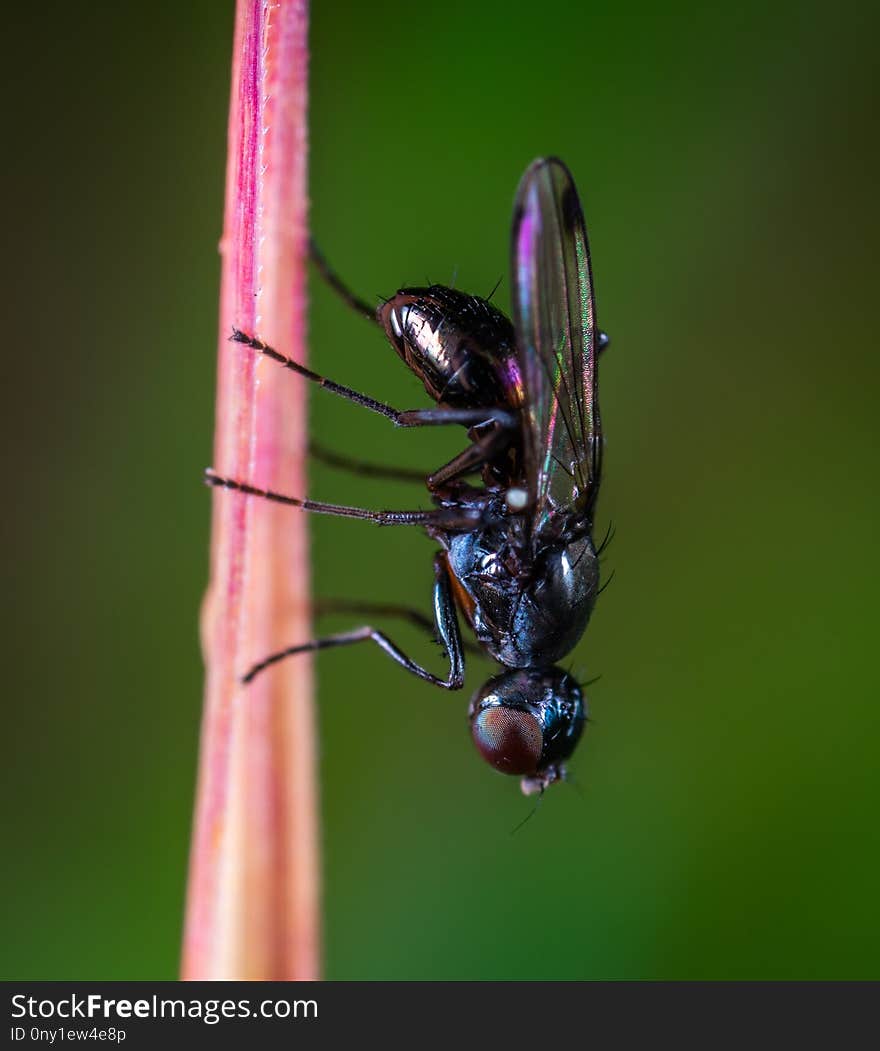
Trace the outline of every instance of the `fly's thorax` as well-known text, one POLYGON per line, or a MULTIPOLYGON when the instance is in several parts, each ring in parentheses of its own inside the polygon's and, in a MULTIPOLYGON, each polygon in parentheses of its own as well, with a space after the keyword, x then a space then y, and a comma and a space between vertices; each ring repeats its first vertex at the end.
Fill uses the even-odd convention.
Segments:
POLYGON ((520 405, 522 388, 514 351, 514 333, 510 321, 486 301, 443 286, 402 289, 378 308, 377 317, 384 328, 389 341, 410 369, 421 378, 429 395, 438 403, 465 408, 495 405, 520 405))
POLYGON ((485 529, 451 537, 448 546, 448 565, 472 603, 470 618, 476 637, 493 658, 512 668, 540 667, 559 660, 571 651, 584 633, 598 593, 599 581, 598 559, 589 534, 570 542, 534 548, 534 543, 524 547, 512 542, 509 529, 493 526, 485 529))

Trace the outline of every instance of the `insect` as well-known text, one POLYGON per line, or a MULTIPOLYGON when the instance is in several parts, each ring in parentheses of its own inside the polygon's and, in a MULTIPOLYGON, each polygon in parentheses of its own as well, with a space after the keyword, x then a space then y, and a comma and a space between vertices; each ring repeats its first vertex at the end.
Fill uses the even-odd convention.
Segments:
MULTIPOLYGON (((304 652, 371 641, 409 672, 447 690, 459 690, 464 684, 465 662, 459 615, 468 623, 480 648, 504 668, 475 693, 468 710, 472 737, 481 756, 498 771, 521 776, 525 794, 539 793, 565 776, 564 764, 579 741, 587 715, 582 686, 556 665, 581 639, 599 593, 599 558, 591 532, 600 480, 603 442, 597 395, 597 358, 609 338, 597 328, 587 231, 572 175, 560 160, 552 158, 536 160, 524 173, 516 195, 512 227, 513 322, 486 300, 442 285, 402 289, 374 309, 350 292, 313 246, 311 255, 327 281, 353 308, 380 325, 397 354, 422 381, 434 407, 401 411, 321 376, 250 335, 235 330, 232 338, 333 392, 391 420, 398 428, 457 424, 467 428, 468 444, 459 454, 424 478, 434 506, 427 510, 374 511, 290 497, 207 471, 207 483, 315 512, 358 518, 383 525, 419 525, 439 544, 434 560, 433 620, 414 610, 366 603, 343 604, 350 611, 405 616, 435 634, 450 664, 445 678, 432 674, 400 650, 387 634, 369 625, 290 646, 256 663, 244 677, 247 682, 279 660, 304 652)), ((343 458, 316 450, 338 466, 356 466, 343 458)), ((393 470, 373 467, 372 474, 394 474, 393 470)))

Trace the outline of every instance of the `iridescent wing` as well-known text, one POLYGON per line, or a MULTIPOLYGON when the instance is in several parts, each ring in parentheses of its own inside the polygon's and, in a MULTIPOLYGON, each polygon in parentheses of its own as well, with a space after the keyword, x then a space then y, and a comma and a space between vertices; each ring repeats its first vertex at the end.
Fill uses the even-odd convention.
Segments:
POLYGON ((540 530, 552 519, 564 514, 589 523, 600 480, 602 440, 597 394, 596 343, 597 333, 589 248, 584 219, 574 182, 566 166, 556 158, 537 159, 526 171, 517 190, 512 233, 513 317, 525 396, 524 451, 527 480, 536 529, 540 530))

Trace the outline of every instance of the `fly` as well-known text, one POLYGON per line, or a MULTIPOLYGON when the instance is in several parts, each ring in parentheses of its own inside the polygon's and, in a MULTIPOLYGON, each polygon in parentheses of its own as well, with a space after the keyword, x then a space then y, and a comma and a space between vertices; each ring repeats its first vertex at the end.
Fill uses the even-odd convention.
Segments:
MULTIPOLYGON (((433 633, 447 653, 449 673, 440 678, 411 659, 383 632, 370 625, 292 645, 259 661, 243 676, 246 682, 285 657, 370 640, 410 673, 445 689, 458 690, 464 685, 465 663, 459 616, 468 624, 480 648, 505 669, 476 692, 469 705, 470 732, 481 756, 497 770, 522 777, 522 790, 530 795, 565 777, 565 765, 583 732, 587 704, 580 684, 557 665, 582 637, 599 592, 599 560, 591 532, 600 480, 603 442, 597 394, 597 357, 609 340, 597 327, 588 239, 580 202, 571 174, 561 160, 537 159, 524 173, 515 198, 511 248, 513 293, 512 322, 487 300, 441 285, 402 289, 375 310, 350 292, 312 245, 312 257, 326 280, 350 306, 380 326, 400 358, 421 379, 435 407, 401 411, 330 380, 279 353, 254 336, 235 330, 232 338, 335 393, 385 417, 400 427, 462 425, 470 444, 424 479, 433 503, 432 509, 375 511, 286 496, 207 471, 207 483, 318 513, 358 518, 380 524, 421 526, 439 547, 434 559, 433 617, 403 607, 370 603, 337 603, 334 608, 375 616, 402 616, 433 633)), ((365 466, 313 447, 313 453, 339 466, 360 470, 365 466)), ((411 473, 370 465, 370 474, 411 477, 411 473)))

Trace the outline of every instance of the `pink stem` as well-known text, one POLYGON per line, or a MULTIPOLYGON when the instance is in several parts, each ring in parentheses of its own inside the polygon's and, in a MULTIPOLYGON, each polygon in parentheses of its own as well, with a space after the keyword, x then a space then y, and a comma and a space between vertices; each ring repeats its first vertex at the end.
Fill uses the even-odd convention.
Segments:
MULTIPOLYGON (((222 490, 214 490, 210 584, 203 608, 202 635, 207 677, 182 964, 184 979, 309 979, 319 977, 319 877, 315 726, 311 664, 307 656, 289 660, 243 688, 239 678, 253 662, 289 643, 310 638, 308 546, 305 515, 222 490)), ((297 495, 305 492, 305 383, 240 345, 227 341, 233 326, 260 337, 302 362, 306 356, 305 262, 307 239, 306 153, 307 49, 307 3, 303 0, 237 0, 224 230, 214 465, 218 472, 297 495)))

